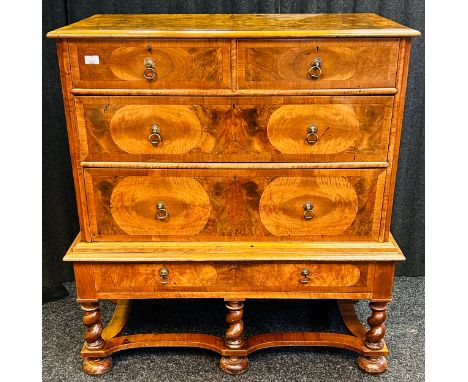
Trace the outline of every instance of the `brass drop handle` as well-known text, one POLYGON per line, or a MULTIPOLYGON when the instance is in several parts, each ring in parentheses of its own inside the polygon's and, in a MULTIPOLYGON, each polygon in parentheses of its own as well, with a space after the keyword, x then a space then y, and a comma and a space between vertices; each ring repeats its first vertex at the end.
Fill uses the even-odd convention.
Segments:
POLYGON ((322 72, 322 67, 321 69, 322 61, 318 58, 314 58, 311 65, 310 69, 308 70, 308 74, 311 79, 317 79, 321 76, 322 72))
POLYGON ((161 201, 159 201, 156 206, 156 216, 159 220, 164 221, 168 218, 169 214, 169 213, 166 208, 165 203, 161 201))
POLYGON ((304 284, 305 284, 309 283, 310 279, 310 272, 308 268, 304 268, 301 272, 301 277, 300 282, 304 284))
POLYGON ((160 282, 161 285, 165 285, 165 284, 169 283, 169 270, 166 268, 164 267, 159 270, 160 282))
POLYGON ((307 134, 305 140, 309 145, 313 145, 317 143, 319 139, 318 134, 318 127, 314 125, 310 125, 307 129, 307 134))
POLYGON ((304 212, 303 217, 304 215, 305 220, 310 220, 314 217, 315 213, 315 212, 313 209, 314 206, 313 205, 310 201, 307 201, 303 206, 304 212))
POLYGON ((148 138, 148 140, 152 145, 156 147, 157 146, 162 142, 162 137, 160 133, 160 128, 157 124, 153 124, 150 129, 150 135, 148 138))
POLYGON ((157 74, 155 68, 155 63, 153 59, 151 58, 146 58, 144 61, 145 70, 143 71, 144 78, 150 82, 156 78, 157 74))

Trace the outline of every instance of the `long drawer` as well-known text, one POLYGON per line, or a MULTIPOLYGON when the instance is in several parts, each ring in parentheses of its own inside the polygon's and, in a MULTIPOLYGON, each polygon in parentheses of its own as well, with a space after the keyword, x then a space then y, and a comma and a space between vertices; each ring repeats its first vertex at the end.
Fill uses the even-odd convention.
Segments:
POLYGON ((279 40, 238 40, 238 85, 240 89, 325 89, 374 88, 395 87, 399 43, 399 39, 355 39, 279 40))
POLYGON ((320 96, 316 97, 137 97, 76 97, 76 108, 82 158, 91 161, 124 161, 147 162, 153 161, 192 162, 337 162, 386 161, 392 113, 393 96, 320 96))
POLYGON ((125 40, 83 40, 78 39, 69 41, 69 46, 72 74, 73 88, 116 89, 225 89, 231 87, 230 60, 230 41, 213 39, 205 40, 194 39, 186 40, 173 39, 125 40))
POLYGON ((120 263, 95 263, 94 267, 96 290, 98 294, 114 293, 127 293, 131 290, 133 294, 150 294, 156 292, 181 292, 188 291, 193 293, 214 291, 227 292, 250 292, 254 290, 260 292, 288 291, 295 292, 331 292, 335 293, 358 292, 371 292, 374 273, 374 265, 367 263, 356 264, 336 263, 289 262, 278 263, 270 262, 224 262, 192 263, 137 263, 130 264, 120 263))
POLYGON ((103 169, 85 169, 85 180, 92 239, 96 241, 235 241, 250 240, 261 241, 378 240, 385 175, 385 169, 346 170, 193 170, 187 169, 159 170, 103 169))

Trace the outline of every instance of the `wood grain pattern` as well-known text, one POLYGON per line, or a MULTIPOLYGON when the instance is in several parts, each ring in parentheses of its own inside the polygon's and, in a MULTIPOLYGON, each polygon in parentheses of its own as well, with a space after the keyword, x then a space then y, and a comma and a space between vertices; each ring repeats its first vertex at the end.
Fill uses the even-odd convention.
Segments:
POLYGON ((132 302, 132 300, 117 300, 116 307, 112 317, 108 324, 104 329, 102 333, 101 337, 106 341, 119 335, 124 329, 130 313, 132 302))
POLYGON ((82 240, 90 241, 89 225, 85 192, 83 170, 79 164, 82 160, 81 155, 75 115, 76 114, 74 100, 71 92, 72 84, 68 43, 66 40, 59 40, 57 43, 57 50, 60 74, 67 129, 72 171, 76 196, 78 214, 81 236, 82 240))
POLYGON ((174 38, 187 37, 218 37, 234 37, 262 38, 267 37, 339 37, 384 36, 420 36, 419 32, 373 13, 343 14, 189 14, 98 14, 70 25, 51 31, 46 35, 50 38, 69 38, 84 37, 92 39, 106 37, 126 38, 147 37, 170 37, 174 38))
POLYGON ((283 177, 277 178, 270 182, 262 194, 259 205, 260 217, 263 223, 271 233, 277 236, 326 235, 335 235, 347 230, 355 220, 358 212, 358 196, 355 189, 351 183, 343 177, 331 177, 296 178, 289 178, 283 177), (304 223, 304 214, 303 207, 306 202, 312 202, 313 219, 304 223))
MULTIPOLYGON (((63 261, 72 261, 76 264, 83 262, 122 262, 131 263, 140 262, 221 261, 310 261, 331 262, 342 261, 359 262, 372 261, 379 262, 379 269, 385 268, 384 264, 390 262, 393 268, 396 261, 401 261, 405 259, 397 243, 391 238, 391 242, 303 242, 258 242, 254 241, 248 242, 97 242, 89 243, 77 241, 72 245, 65 256, 63 261)), ((393 278, 393 272, 388 272, 375 279, 374 285, 381 285, 379 289, 380 297, 387 292, 389 284, 391 292, 392 282, 387 281, 389 277, 393 278)))
POLYGON ((73 87, 84 88, 133 88, 156 89, 186 88, 190 89, 201 88, 230 88, 230 40, 210 40, 141 40, 117 41, 101 40, 97 41, 83 40, 72 40, 69 44, 73 83, 73 87), (155 62, 156 78, 149 82, 144 76, 145 62, 149 58, 155 62), (99 56, 99 64, 86 64, 84 56, 99 56))
POLYGON ((258 296, 268 292, 272 293, 276 291, 289 292, 356 293, 371 292, 374 272, 374 266, 368 263, 353 264, 335 263, 300 263, 250 262, 246 263, 232 262, 213 262, 201 263, 180 262, 176 263, 149 263, 145 264, 103 263, 95 266, 96 289, 99 296, 114 295, 131 290, 135 298, 147 298, 163 293, 189 292, 203 296, 208 295, 212 292, 221 292, 225 293, 234 292, 241 296, 246 292, 255 290, 258 296), (301 281, 301 273, 305 267, 310 270, 310 281, 306 283, 301 281), (161 280, 160 273, 161 268, 167 269, 169 273, 167 280, 161 280))
POLYGON ((169 240, 212 241, 240 241, 247 240, 266 241, 287 240, 291 238, 291 230, 272 227, 272 222, 279 228, 284 222, 284 215, 294 215, 294 240, 306 241, 315 240, 377 240, 379 231, 382 187, 385 179, 383 171, 378 169, 358 170, 244 170, 183 170, 140 170, 86 169, 86 179, 92 235, 94 241, 165 241, 169 240), (285 206, 277 207, 268 188, 285 181, 291 183, 290 199, 294 201, 293 205, 285 200, 285 206), (159 200, 167 201, 170 218, 162 222, 155 218, 155 207, 159 200), (318 204, 317 216, 311 222, 304 219, 303 203, 310 200, 318 204), (345 225, 340 223, 343 215, 332 208, 334 204, 351 206, 348 210, 354 212, 345 225), (324 197, 330 185, 341 186, 341 190, 334 191, 334 198, 324 197), (165 193, 166 178, 175 183, 172 178, 183 179, 178 182, 178 187, 168 187, 165 193), (128 182, 134 184, 127 196, 123 194, 128 182), (335 224, 335 228, 326 228, 329 223, 335 224), (352 193, 343 200, 342 194, 352 193), (191 225, 183 226, 184 222, 190 221, 191 225), (145 185, 140 191, 138 184, 145 185), (209 203, 205 198, 204 194, 208 195, 209 203), (278 207, 283 213, 277 214, 278 207))
MULTIPOLYGON (((377 269, 375 274, 374 285, 373 297, 373 301, 385 302, 389 302, 392 298, 392 294, 394 279, 395 267, 395 263, 381 263, 377 269)), ((393 237, 390 238, 393 240, 393 237)))
POLYGON ((82 351, 82 356, 87 356, 104 357, 119 351, 138 348, 159 347, 193 347, 202 348, 213 351, 225 356, 234 355, 241 356, 250 354, 258 350, 281 346, 321 346, 342 348, 371 356, 378 356, 382 354, 387 355, 389 351, 385 348, 380 351, 370 350, 363 345, 361 338, 350 335, 335 333, 311 332, 292 332, 288 333, 270 333, 253 336, 247 339, 247 344, 245 349, 227 349, 224 345, 223 338, 205 334, 183 333, 142 334, 126 335, 110 339, 105 349, 91 352, 87 351, 82 351))
POLYGON ((310 40, 238 40, 238 86, 242 89, 296 89, 327 88, 394 87, 396 73, 399 43, 398 39, 310 40), (309 78, 308 72, 315 58, 322 60, 320 77, 315 79, 309 78))
MULTIPOLYGON (((197 235, 207 223, 211 209, 209 197, 205 190, 197 180, 186 177, 165 177, 159 178, 153 177, 130 176, 121 180, 113 189, 110 199, 110 212, 118 227, 129 235, 172 235, 176 236, 189 235, 197 235), (163 201, 169 216, 164 220, 159 220, 156 216, 156 206, 159 201, 163 201)), ((102 183, 101 188, 106 187, 102 183)))
MULTIPOLYGON (((202 128, 196 114, 190 108, 178 105, 127 105, 118 109, 112 117, 109 124, 109 131, 111 139, 124 153, 135 154, 182 154, 191 150, 197 143, 201 137, 202 128), (156 148, 150 143, 148 138, 151 132, 150 128, 153 124, 157 124, 161 128, 160 133, 163 140, 156 148)), ((100 152, 104 151, 102 146, 100 152)))
POLYGON ((238 266, 236 270, 237 281, 257 286, 259 289, 268 288, 279 288, 291 285, 305 289, 320 287, 335 287, 340 288, 367 285, 367 279, 368 267, 349 264, 324 264, 302 263, 290 263, 272 264, 256 262, 249 262, 238 266), (310 273, 308 281, 304 283, 302 273, 303 269, 308 269, 310 273))
POLYGON ((255 169, 264 170, 274 170, 283 169, 287 170, 298 169, 365 169, 388 168, 388 162, 327 162, 323 163, 319 162, 277 162, 273 164, 269 162, 254 162, 250 163, 242 162, 217 162, 213 163, 209 162, 90 162, 82 161, 81 166, 85 168, 126 169, 185 169, 190 170, 199 169, 222 170, 251 170, 255 169))
POLYGON ((253 100, 236 97, 231 98, 165 97, 79 97, 76 104, 82 155, 88 161, 125 161, 230 162, 293 161, 328 162, 386 161, 393 101, 392 97, 259 97, 253 100), (158 124, 163 141, 155 148, 148 140, 151 124, 158 124), (306 144, 307 127, 313 124, 317 126, 319 141, 313 145, 306 144))
POLYGON ((400 43, 400 47, 397 82, 398 88, 398 93, 395 98, 394 112, 392 118, 391 138, 389 148, 389 160, 391 165, 387 172, 387 180, 384 200, 382 220, 381 239, 387 241, 389 237, 396 181, 401 134, 402 134, 405 100, 411 45, 411 40, 407 39, 402 39, 400 43))
POLYGON ((327 96, 336 95, 340 96, 351 95, 393 95, 397 93, 397 89, 394 86, 389 88, 343 88, 328 89, 324 88, 310 89, 238 89, 234 91, 230 89, 137 89, 122 88, 118 89, 103 89, 81 88, 72 88, 71 93, 77 96, 89 95, 110 96, 126 96, 133 95, 152 96, 156 95, 163 96, 192 96, 196 95, 203 96, 277 96, 281 95, 290 96, 327 96))
POLYGON ((94 275, 93 264, 90 262, 78 262, 73 264, 76 285, 77 293, 77 301, 89 301, 97 299, 96 295, 94 275))

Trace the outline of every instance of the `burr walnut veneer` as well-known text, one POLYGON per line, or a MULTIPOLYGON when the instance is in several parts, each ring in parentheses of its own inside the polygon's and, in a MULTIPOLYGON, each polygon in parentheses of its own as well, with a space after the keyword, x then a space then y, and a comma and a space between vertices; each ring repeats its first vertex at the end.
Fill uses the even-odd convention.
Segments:
POLYGON ((380 373, 387 368, 385 340, 386 303, 391 300, 395 263, 405 258, 389 232, 410 51, 410 38, 420 33, 374 14, 296 15, 97 15, 49 33, 49 37, 56 38, 81 231, 64 258, 74 264, 78 298, 84 312, 85 342, 81 353, 85 372, 98 375, 110 370, 113 352, 138 347, 178 346, 201 347, 220 353, 222 370, 235 375, 246 370, 250 352, 274 346, 335 346, 359 352, 358 366, 367 373, 380 373), (201 334, 179 333, 121 335, 133 298, 218 298, 226 300, 228 328, 224 338, 201 334), (337 299, 348 334, 307 332, 270 333, 244 338, 243 301, 252 298, 337 299), (367 329, 354 316, 353 301, 357 298, 371 300, 367 329), (116 313, 105 329, 100 320, 99 299, 115 300, 116 313))

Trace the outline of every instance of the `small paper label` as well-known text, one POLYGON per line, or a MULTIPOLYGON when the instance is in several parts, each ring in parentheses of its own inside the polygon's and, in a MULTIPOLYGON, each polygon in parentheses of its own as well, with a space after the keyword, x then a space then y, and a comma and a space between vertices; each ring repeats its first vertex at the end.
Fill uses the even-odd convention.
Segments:
POLYGON ((84 56, 85 64, 99 64, 99 56, 97 55, 86 55, 84 56))

